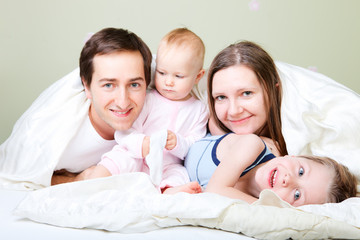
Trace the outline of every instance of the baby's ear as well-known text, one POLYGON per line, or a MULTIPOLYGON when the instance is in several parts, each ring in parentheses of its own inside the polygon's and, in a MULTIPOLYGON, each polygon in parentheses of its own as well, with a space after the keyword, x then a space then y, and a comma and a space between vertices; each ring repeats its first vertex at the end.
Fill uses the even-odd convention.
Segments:
POLYGON ((201 80, 205 73, 205 70, 203 69, 201 69, 197 75, 196 78, 195 84, 198 84, 200 80, 201 80))

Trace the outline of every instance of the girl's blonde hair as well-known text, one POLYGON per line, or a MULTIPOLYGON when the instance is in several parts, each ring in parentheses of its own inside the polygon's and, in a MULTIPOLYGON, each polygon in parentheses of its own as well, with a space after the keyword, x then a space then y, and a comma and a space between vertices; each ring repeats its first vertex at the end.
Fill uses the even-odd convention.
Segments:
POLYGON ((356 197, 357 191, 357 186, 358 182, 356 176, 350 172, 348 168, 332 159, 327 157, 309 156, 298 156, 316 162, 329 167, 334 172, 334 176, 332 181, 330 185, 328 196, 328 202, 337 203, 351 197, 356 197))

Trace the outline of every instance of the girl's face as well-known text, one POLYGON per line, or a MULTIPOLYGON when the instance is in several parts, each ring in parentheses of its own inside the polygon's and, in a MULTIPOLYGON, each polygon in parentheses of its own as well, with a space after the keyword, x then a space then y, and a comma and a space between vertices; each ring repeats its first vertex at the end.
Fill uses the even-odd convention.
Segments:
POLYGON ((242 65, 235 65, 216 72, 213 78, 212 97, 214 98, 215 112, 220 121, 229 129, 236 134, 248 134, 252 133, 259 134, 266 122, 267 118, 267 111, 264 100, 264 92, 254 72, 246 66, 242 65))
POLYGON ((284 157, 279 157, 271 160, 259 166, 258 170, 256 171, 255 178, 256 183, 259 188, 258 190, 261 191, 265 189, 270 189, 285 201, 294 206, 298 206, 308 204, 321 204, 326 202, 330 185, 334 176, 333 171, 327 166, 305 158, 286 156, 284 157))

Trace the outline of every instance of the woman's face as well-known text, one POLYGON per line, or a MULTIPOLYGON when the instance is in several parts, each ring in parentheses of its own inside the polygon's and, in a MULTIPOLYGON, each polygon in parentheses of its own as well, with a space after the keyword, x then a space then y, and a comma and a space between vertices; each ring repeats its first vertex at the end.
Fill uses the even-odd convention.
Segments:
POLYGON ((228 129, 237 134, 247 134, 254 133, 259 135, 261 130, 265 124, 267 119, 267 110, 265 106, 263 90, 254 72, 246 66, 242 65, 235 65, 216 72, 213 78, 212 95, 214 102, 215 112, 218 118, 228 129))

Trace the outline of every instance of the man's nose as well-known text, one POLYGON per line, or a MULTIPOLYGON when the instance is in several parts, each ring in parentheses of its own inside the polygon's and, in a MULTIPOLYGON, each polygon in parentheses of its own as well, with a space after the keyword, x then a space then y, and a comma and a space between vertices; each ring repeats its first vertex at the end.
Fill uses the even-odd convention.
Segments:
POLYGON ((118 87, 118 90, 113 94, 115 94, 114 99, 115 104, 121 109, 125 109, 124 110, 128 108, 130 100, 129 99, 129 94, 126 88, 122 87, 118 87))

